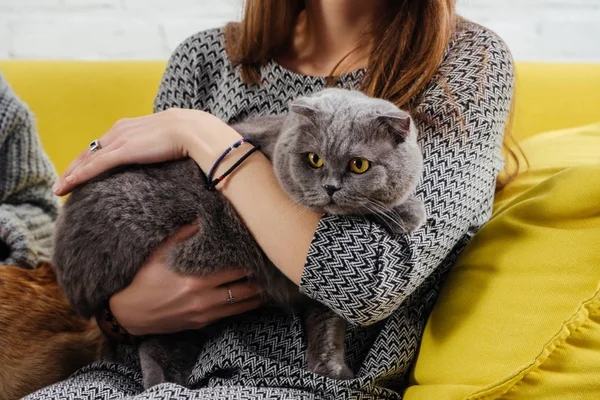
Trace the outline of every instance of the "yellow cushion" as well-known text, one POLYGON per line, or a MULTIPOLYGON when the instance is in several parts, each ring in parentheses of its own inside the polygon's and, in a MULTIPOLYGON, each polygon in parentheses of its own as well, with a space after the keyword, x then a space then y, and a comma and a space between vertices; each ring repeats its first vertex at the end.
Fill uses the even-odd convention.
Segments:
POLYGON ((600 124, 537 136, 524 142, 523 147, 531 163, 530 171, 523 174, 505 191, 498 196, 494 216, 471 241, 451 272, 426 327, 406 400, 483 399, 596 399, 600 398, 600 241, 600 124))
POLYGON ((548 178, 563 170, 574 166, 594 164, 600 162, 600 150, 599 146, 600 122, 595 124, 567 129, 548 132, 531 137, 520 143, 521 148, 526 157, 518 154, 523 173, 513 182, 502 191, 496 195, 494 207, 496 215, 499 209, 509 201, 548 178))
POLYGON ((515 99, 514 106, 515 116, 513 128, 513 135, 519 140, 548 131, 595 123, 600 119, 600 63, 550 63, 520 62, 516 64, 515 83, 515 99))
POLYGON ((600 389, 598 361, 600 357, 600 313, 598 304, 589 302, 567 327, 570 331, 565 331, 565 341, 557 340, 554 348, 548 348, 553 352, 537 368, 532 369, 503 396, 502 400, 533 400, 598 399, 600 389))

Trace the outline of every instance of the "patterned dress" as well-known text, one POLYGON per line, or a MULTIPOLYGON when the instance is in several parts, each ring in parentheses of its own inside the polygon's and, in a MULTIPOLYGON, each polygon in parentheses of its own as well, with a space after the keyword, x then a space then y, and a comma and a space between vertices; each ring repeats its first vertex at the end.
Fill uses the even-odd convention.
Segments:
MULTIPOLYGON (((338 381, 316 375, 306 369, 306 342, 300 318, 272 308, 264 308, 218 323, 199 357, 187 388, 165 383, 143 391, 138 363, 130 349, 123 349, 123 361, 119 363, 100 361, 83 369, 69 379, 31 395, 29 399, 302 399, 400 399, 418 349, 421 334, 444 277, 458 255, 473 235, 491 216, 496 179, 503 166, 501 151, 503 135, 513 93, 513 72, 512 59, 505 45, 495 34, 475 24, 463 23, 451 42, 439 71, 419 96, 417 110, 420 115, 420 140, 425 162, 424 175, 416 193, 425 200, 428 220, 426 225, 411 235, 392 235, 375 223, 362 218, 323 216, 312 240, 301 282, 301 291, 331 308, 349 322, 346 337, 347 361, 357 376, 354 380, 338 381)), ((182 43, 171 57, 155 102, 156 111, 176 107, 206 110, 231 124, 252 115, 285 113, 288 102, 301 95, 306 95, 324 88, 326 79, 293 73, 272 60, 262 68, 262 85, 248 86, 242 82, 239 68, 231 64, 225 53, 223 29, 215 29, 196 34, 182 43)), ((356 88, 365 71, 359 70, 342 76, 337 85, 346 88, 356 88)))

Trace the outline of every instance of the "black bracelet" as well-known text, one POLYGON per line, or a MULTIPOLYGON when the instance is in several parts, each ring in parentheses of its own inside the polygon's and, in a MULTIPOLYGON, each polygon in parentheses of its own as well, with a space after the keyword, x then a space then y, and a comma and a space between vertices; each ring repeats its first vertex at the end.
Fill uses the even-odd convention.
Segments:
MULTIPOLYGON (((217 178, 209 182, 207 186, 209 190, 216 190, 216 186, 235 170, 236 168, 252 154, 260 149, 260 146, 255 146, 246 153, 230 167, 227 171, 217 178)), ((214 170, 216 165, 215 166, 210 170, 214 170)), ((221 158, 218 160, 220 163, 221 158)))
POLYGON ((206 176, 209 183, 213 181, 213 175, 215 171, 218 166, 227 155, 232 151, 246 142, 247 142, 251 144, 253 143, 247 138, 243 138, 236 142, 224 151, 221 155, 214 163, 210 170, 206 176))
POLYGON ((132 336, 126 329, 122 327, 112 313, 107 301, 105 306, 96 317, 98 326, 103 333, 110 339, 119 343, 126 344, 133 344, 142 339, 142 336, 132 336), (110 328, 106 327, 109 323, 110 328))

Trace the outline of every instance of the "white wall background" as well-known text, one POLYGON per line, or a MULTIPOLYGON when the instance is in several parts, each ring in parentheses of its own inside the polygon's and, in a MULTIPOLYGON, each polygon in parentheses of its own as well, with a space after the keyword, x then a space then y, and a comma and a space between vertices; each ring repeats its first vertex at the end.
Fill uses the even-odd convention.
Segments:
MULTIPOLYGON (((166 59, 179 42, 196 31, 221 25, 228 21, 240 18, 242 0, 0 0, 0 59, 79 59, 92 60, 115 59, 166 59)), ((459 10, 463 15, 496 31, 507 41, 517 60, 564 61, 600 61, 600 0, 459 0, 459 10)))

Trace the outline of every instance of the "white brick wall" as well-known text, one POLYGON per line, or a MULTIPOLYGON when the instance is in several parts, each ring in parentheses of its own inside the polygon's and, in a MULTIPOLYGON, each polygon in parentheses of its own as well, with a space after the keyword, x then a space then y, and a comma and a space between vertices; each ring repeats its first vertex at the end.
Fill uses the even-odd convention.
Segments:
MULTIPOLYGON (((0 0, 0 58, 35 59, 165 59, 178 43, 193 32, 219 25, 240 18, 242 0, 0 0)), ((508 42, 517 60, 592 61, 600 62, 600 0, 459 0, 459 11, 465 16, 496 31, 508 42)))

